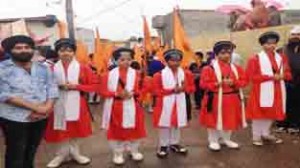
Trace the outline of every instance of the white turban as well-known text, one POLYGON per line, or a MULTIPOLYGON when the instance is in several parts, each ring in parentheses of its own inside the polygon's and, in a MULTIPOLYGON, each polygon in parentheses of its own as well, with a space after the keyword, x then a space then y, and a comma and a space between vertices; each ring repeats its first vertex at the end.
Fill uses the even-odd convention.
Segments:
POLYGON ((300 25, 296 25, 298 26, 294 26, 290 32, 290 34, 299 34, 300 32, 300 25))

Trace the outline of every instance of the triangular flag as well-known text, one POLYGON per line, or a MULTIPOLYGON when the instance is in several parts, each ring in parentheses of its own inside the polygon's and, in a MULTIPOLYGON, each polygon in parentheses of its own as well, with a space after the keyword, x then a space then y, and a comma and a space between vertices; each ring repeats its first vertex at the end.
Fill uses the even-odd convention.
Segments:
POLYGON ((106 66, 109 62, 112 56, 112 54, 114 50, 115 47, 114 44, 110 43, 106 43, 105 45, 104 43, 104 53, 105 57, 104 58, 106 66))
POLYGON ((89 60, 88 55, 88 51, 87 47, 83 42, 78 40, 77 42, 76 40, 77 49, 76 53, 76 57, 79 62, 83 64, 88 64, 89 60))
POLYGON ((155 37, 155 39, 153 41, 152 46, 153 50, 158 51, 160 49, 161 45, 161 38, 159 37, 155 37))
POLYGON ((148 53, 152 52, 151 36, 148 24, 145 16, 143 16, 143 24, 144 40, 144 45, 145 51, 150 52, 148 53))
POLYGON ((134 56, 134 60, 137 61, 141 66, 142 64, 143 58, 142 57, 144 53, 143 49, 137 45, 135 45, 134 48, 135 55, 134 56))
POLYGON ((180 20, 178 11, 175 9, 174 8, 173 17, 173 33, 174 47, 177 49, 181 50, 184 54, 181 66, 185 68, 189 66, 189 64, 195 60, 194 57, 194 55, 189 43, 188 37, 186 35, 183 27, 180 20))
POLYGON ((167 44, 164 46, 159 48, 159 49, 156 54, 158 58, 161 62, 165 63, 165 60, 163 55, 165 51, 166 51, 170 48, 169 47, 167 44))
POLYGON ((107 65, 105 65, 104 54, 104 52, 103 45, 101 45, 100 36, 98 29, 96 29, 96 35, 95 42, 94 57, 93 57, 95 65, 97 69, 97 73, 100 74, 101 74, 107 71, 107 65))

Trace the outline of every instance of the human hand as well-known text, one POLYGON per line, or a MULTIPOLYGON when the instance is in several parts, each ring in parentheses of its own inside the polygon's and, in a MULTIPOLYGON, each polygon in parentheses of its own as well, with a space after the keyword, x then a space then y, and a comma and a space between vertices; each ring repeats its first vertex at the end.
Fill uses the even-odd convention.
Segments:
POLYGON ((36 121, 42 119, 43 119, 48 115, 44 115, 33 112, 31 112, 31 113, 28 117, 29 120, 32 121, 36 121))
POLYGON ((35 113, 41 115, 46 115, 53 109, 51 107, 43 103, 41 104, 39 104, 35 105, 34 110, 35 113))
POLYGON ((76 90, 77 86, 78 85, 74 84, 69 83, 65 85, 68 91, 69 90, 76 90))
POLYGON ((223 82, 231 87, 235 84, 234 83, 232 79, 228 78, 227 78, 223 80, 223 82))
POLYGON ((274 79, 277 81, 284 79, 283 78, 283 76, 277 73, 274 75, 274 79))

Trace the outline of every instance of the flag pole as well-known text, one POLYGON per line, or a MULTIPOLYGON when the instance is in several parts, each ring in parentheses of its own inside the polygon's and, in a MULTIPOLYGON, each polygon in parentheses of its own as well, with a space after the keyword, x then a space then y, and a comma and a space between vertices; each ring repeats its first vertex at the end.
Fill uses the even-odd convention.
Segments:
POLYGON ((74 17, 73 4, 73 0, 66 0, 66 18, 68 26, 69 38, 74 39, 75 39, 74 24, 74 17))

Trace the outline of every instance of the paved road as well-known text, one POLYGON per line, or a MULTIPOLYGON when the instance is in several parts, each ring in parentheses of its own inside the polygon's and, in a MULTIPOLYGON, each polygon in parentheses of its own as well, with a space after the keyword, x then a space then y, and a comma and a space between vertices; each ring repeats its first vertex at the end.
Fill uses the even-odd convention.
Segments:
MULTIPOLYGON (((221 152, 215 153, 208 151, 207 146, 206 133, 205 129, 200 127, 196 117, 192 120, 189 128, 184 129, 182 133, 182 142, 188 146, 189 150, 189 154, 185 157, 171 154, 168 159, 162 160, 158 159, 155 154, 157 141, 157 132, 151 127, 151 114, 146 114, 146 122, 148 130, 148 137, 142 141, 142 150, 145 156, 145 160, 140 163, 136 163, 129 160, 125 165, 120 167, 129 168, 212 168, 300 168, 300 149, 299 136, 284 134, 279 135, 284 139, 284 144, 278 145, 268 145, 261 147, 255 147, 251 145, 250 129, 240 131, 234 134, 233 139, 240 143, 242 149, 238 150, 230 150, 225 148, 221 152)), ((81 142, 82 152, 92 158, 92 164, 84 167, 88 168, 106 168, 115 167, 111 161, 111 154, 107 144, 104 132, 100 130, 100 113, 98 105, 91 108, 96 119, 94 126, 95 131, 94 135, 81 142)), ((47 163, 54 155, 56 146, 47 144, 43 142, 37 155, 37 168, 44 168, 47 163)), ((0 155, 2 164, 0 164, 0 168, 3 167, 3 156, 4 150, 3 139, 0 138, 0 155)), ((85 166, 78 166, 71 162, 62 166, 62 168, 80 168, 85 166)))

